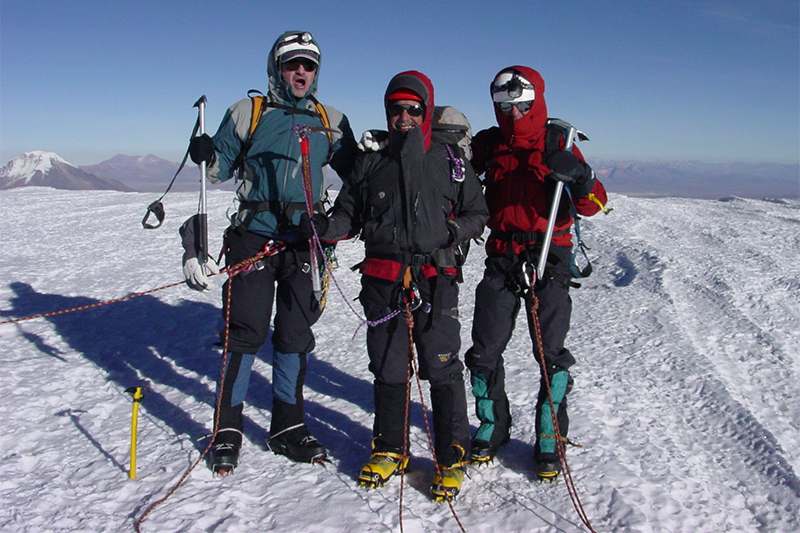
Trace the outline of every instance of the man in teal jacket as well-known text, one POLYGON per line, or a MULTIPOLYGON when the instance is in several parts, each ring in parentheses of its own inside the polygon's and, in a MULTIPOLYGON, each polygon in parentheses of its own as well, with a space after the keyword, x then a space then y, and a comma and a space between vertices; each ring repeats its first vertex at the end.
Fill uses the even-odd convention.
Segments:
MULTIPOLYGON (((270 244, 286 245, 284 250, 259 262, 253 270, 234 276, 223 288, 223 304, 226 308, 227 284, 231 283, 227 370, 218 388, 221 395, 216 432, 209 461, 213 471, 220 473, 231 472, 237 465, 242 439, 243 403, 255 354, 267 339, 274 302, 275 316, 272 335, 273 353, 273 403, 269 448, 298 462, 312 462, 326 458, 327 451, 304 426, 303 390, 308 354, 316 347, 311 327, 322 314, 308 273, 311 262, 308 240, 312 233, 312 221, 327 221, 323 216, 306 212, 300 142, 293 128, 301 124, 320 129, 309 134, 312 192, 315 211, 322 211, 321 202, 324 192, 323 166, 329 165, 342 177, 350 171, 358 149, 346 116, 330 106, 321 106, 315 98, 321 57, 318 44, 310 33, 293 31, 282 34, 272 47, 268 62, 269 88, 257 126, 250 136, 254 107, 250 97, 233 104, 226 113, 213 139, 207 135, 194 138, 189 146, 193 162, 206 162, 211 183, 223 182, 237 176, 243 180, 237 192, 239 210, 225 236, 227 265, 234 265, 257 254, 270 244)), ((183 269, 189 285, 202 290, 210 286, 201 266, 190 255, 183 269)))

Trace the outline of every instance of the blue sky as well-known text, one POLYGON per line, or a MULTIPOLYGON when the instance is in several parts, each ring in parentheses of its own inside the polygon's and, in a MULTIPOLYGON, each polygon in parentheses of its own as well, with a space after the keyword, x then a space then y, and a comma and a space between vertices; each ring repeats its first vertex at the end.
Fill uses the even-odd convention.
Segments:
POLYGON ((655 160, 750 161, 797 163, 800 158, 800 14, 797 0, 644 1, 481 2, 457 1, 281 2, 261 0, 185 1, 2 0, 0 7, 0 165, 28 150, 52 151, 76 165, 96 164, 117 154, 154 155, 177 162, 183 156, 197 111, 191 106, 203 93, 208 97, 207 128, 214 132, 226 108, 252 89, 266 87, 266 57, 275 38, 284 30, 308 30, 314 34, 323 49, 318 98, 348 114, 355 132, 384 125, 381 94, 395 73, 412 68, 428 75, 434 83, 437 103, 452 105, 466 113, 475 130, 495 125, 487 86, 501 68, 519 63, 539 70, 544 77, 549 114, 573 123, 593 140, 581 147, 587 158, 655 160))

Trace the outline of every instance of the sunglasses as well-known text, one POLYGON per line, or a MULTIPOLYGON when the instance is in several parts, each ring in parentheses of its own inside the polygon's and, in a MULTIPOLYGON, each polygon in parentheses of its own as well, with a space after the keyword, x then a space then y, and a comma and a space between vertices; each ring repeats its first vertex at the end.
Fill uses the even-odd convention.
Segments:
POLYGON ((496 103, 499 109, 502 113, 507 115, 511 113, 513 107, 516 107, 520 113, 525 114, 531 109, 533 103, 532 99, 527 101, 515 102, 502 102, 496 103))
POLYGON ((387 107, 387 111, 388 115, 392 117, 401 115, 405 111, 412 117, 421 117, 424 113, 424 107, 418 104, 392 104, 387 107))
POLYGON ((316 71, 318 65, 314 62, 310 60, 306 59, 293 59, 286 62, 282 63, 281 68, 288 71, 297 71, 302 65, 306 72, 312 72, 316 71))

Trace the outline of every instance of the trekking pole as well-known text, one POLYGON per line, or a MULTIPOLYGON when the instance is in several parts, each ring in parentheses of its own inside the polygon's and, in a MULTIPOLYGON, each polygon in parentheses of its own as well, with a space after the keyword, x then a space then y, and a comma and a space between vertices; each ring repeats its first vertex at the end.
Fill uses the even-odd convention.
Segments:
POLYGON ((125 393, 133 393, 133 402, 131 424, 131 438, 129 479, 136 479, 136 474, 137 441, 138 425, 138 414, 139 406, 144 396, 144 391, 148 389, 142 387, 131 387, 125 390, 125 393))
MULTIPOLYGON (((556 217, 564 186, 564 182, 559 180, 557 182, 550 210, 547 227, 537 267, 535 273, 535 282, 543 278, 547 258, 556 220, 556 217)), ((574 137, 577 131, 575 127, 564 121, 557 119, 549 119, 547 124, 554 124, 565 128, 567 131, 566 141, 564 151, 570 151, 574 143, 574 137)))
MULTIPOLYGON (((198 211, 198 228, 200 235, 200 253, 198 257, 201 266, 206 274, 212 273, 207 270, 206 264, 208 257, 208 233, 207 214, 206 191, 207 167, 206 161, 201 161, 200 165, 201 175, 200 203, 198 211)), ((198 101, 192 106, 198 108, 198 113, 199 135, 205 134, 205 108, 207 101, 206 95, 202 95, 198 101)))

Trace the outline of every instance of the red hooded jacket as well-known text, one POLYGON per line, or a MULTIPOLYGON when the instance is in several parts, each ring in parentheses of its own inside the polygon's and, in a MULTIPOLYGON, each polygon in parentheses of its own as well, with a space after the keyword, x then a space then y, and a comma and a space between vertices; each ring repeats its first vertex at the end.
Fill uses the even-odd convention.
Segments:
MULTIPOLYGON (((487 225, 494 232, 485 245, 488 255, 504 255, 509 252, 520 253, 528 244, 537 242, 535 236, 522 243, 516 237, 512 242, 500 234, 523 234, 540 233, 539 239, 545 234, 556 181, 545 177, 552 172, 543 161, 548 114, 544 97, 545 84, 540 74, 531 68, 520 66, 512 66, 534 86, 535 97, 531 110, 521 118, 515 121, 495 108, 495 114, 499 127, 480 131, 473 140, 473 167, 478 175, 485 174, 485 195, 490 214, 487 225)), ((564 192, 557 215, 552 243, 556 245, 571 246, 572 238, 570 230, 573 220, 570 212, 568 195, 564 192)), ((583 216, 591 216, 601 210, 600 205, 588 196, 593 195, 603 206, 607 201, 607 193, 598 179, 591 192, 585 196, 573 199, 578 213, 583 216)), ((577 147, 573 147, 573 153, 583 161, 583 157, 577 147)))

